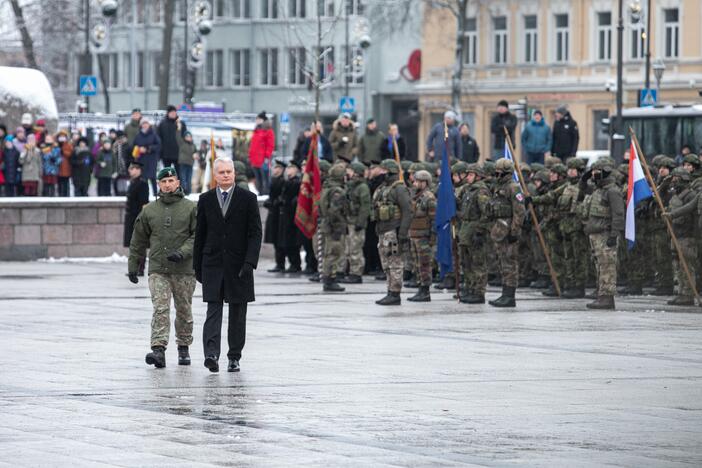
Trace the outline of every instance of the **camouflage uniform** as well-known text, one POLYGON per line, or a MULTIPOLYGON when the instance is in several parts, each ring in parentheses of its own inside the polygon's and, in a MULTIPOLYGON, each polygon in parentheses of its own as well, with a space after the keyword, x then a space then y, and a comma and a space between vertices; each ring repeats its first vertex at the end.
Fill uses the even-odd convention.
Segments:
MULTIPOLYGON (((312 241, 313 250, 317 259, 319 272, 323 271, 325 237, 323 236, 320 228, 323 223, 323 218, 321 210, 318 209, 318 219, 317 223, 318 227, 315 231, 312 241)), ((332 165, 326 160, 319 160, 320 176, 323 185, 326 180, 328 172, 332 165)), ((317 281, 320 279, 312 277, 311 280, 317 281)), ((319 208, 319 201, 316 201, 317 207, 319 208)))
POLYGON ((362 163, 352 163, 350 166, 354 173, 354 177, 347 182, 348 214, 347 218, 348 228, 348 232, 346 238, 346 257, 348 258, 349 270, 349 274, 353 279, 348 281, 360 282, 364 270, 365 262, 363 247, 365 240, 365 233, 369 218, 370 212, 370 190, 367 182, 364 177, 365 167, 362 163))
POLYGON ((323 220, 320 226, 320 230, 325 239, 324 248, 324 262, 322 270, 322 275, 326 285, 330 285, 337 272, 343 270, 345 242, 345 235, 347 231, 347 200, 344 185, 345 168, 341 165, 334 165, 329 171, 329 175, 324 184, 320 199, 320 213, 323 220))
POLYGON ((151 324, 151 347, 160 346, 167 347, 170 333, 170 305, 172 296, 176 312, 175 319, 176 342, 180 346, 190 346, 193 341, 192 333, 193 329, 193 321, 191 308, 192 297, 197 283, 193 274, 171 274, 149 273, 148 282, 154 311, 151 324))
POLYGON ((380 165, 389 172, 383 184, 378 187, 373 197, 373 213, 379 240, 378 248, 383 268, 387 278, 388 297, 380 300, 393 298, 393 304, 397 303, 402 286, 402 273, 403 267, 402 250, 408 248, 408 232, 411 219, 409 191, 403 182, 398 179, 399 168, 394 160, 383 160, 380 165))
MULTIPOLYGON (((529 244, 532 255, 533 268, 537 275, 537 280, 533 282, 530 286, 538 289, 547 288, 551 283, 550 275, 548 267, 536 230, 530 230, 529 244)), ((538 188, 535 182, 535 191, 531 192, 535 198, 547 194, 549 189, 549 172, 546 170, 541 170, 534 175, 534 181, 540 182, 538 188)), ((538 220, 542 220, 545 215, 543 205, 537 205, 533 207, 538 220)), ((532 225, 533 221, 527 224, 532 225)))
MULTIPOLYGON (((460 227, 458 235, 464 290, 464 294, 460 295, 461 302, 470 303, 484 303, 484 296, 486 291, 488 270, 487 263, 487 252, 489 245, 488 231, 489 229, 488 210, 491 198, 491 194, 486 184, 481 180, 475 180, 474 182, 464 185, 457 194, 458 216, 460 220, 460 227)), ((476 174, 476 178, 482 177, 484 173, 477 164, 470 164, 467 172, 476 174)))
POLYGON ((511 161, 501 158, 496 162, 496 170, 498 174, 495 186, 493 190, 493 197, 490 203, 490 212, 491 218, 494 222, 489 235, 495 244, 502 274, 502 296, 496 300, 488 302, 493 306, 502 307, 515 307, 514 293, 518 284, 518 253, 519 239, 525 215, 524 198, 518 185, 512 178, 514 167, 511 161))
MULTIPOLYGON (((643 202, 648 204, 651 215, 651 252, 652 258, 649 260, 654 264, 655 273, 656 289, 654 294, 659 295, 672 295, 674 287, 673 280, 673 267, 672 258, 669 252, 670 238, 659 205, 654 199, 650 199, 643 202)), ((658 191, 662 199, 664 206, 669 206, 670 194, 668 185, 670 178, 663 179, 659 177, 658 185, 658 191)), ((659 168, 665 166, 671 171, 675 168, 675 163, 673 159, 663 156, 657 165, 659 168)))
POLYGON ((590 197, 585 208, 587 215, 584 231, 588 236, 595 261, 598 282, 597 291, 598 299, 593 303, 586 305, 590 308, 597 308, 614 309, 614 295, 616 291, 618 242, 619 237, 624 228, 624 200, 619 189, 616 185, 612 176, 613 166, 607 161, 598 160, 593 166, 593 171, 600 171, 601 177, 595 180, 596 186, 595 190, 590 197))
MULTIPOLYGON (((432 227, 434 222, 436 207, 436 198, 428 187, 420 191, 416 191, 412 197, 411 208, 412 218, 409 230, 409 236, 411 244, 411 251, 415 268, 416 277, 418 278, 420 286, 427 288, 431 285, 432 273, 432 227)), ((427 178, 427 184, 431 182, 431 177, 429 173, 425 171, 421 171, 419 176, 427 178)))
MULTIPOLYGON (((697 261, 697 240, 695 236, 697 225, 695 218, 698 204, 698 195, 691 188, 690 182, 691 178, 690 174, 683 168, 677 168, 671 173, 673 194, 669 205, 671 221, 681 251, 693 281, 696 281, 697 261)), ((672 241, 670 249, 672 253, 675 276, 678 286, 678 296, 668 303, 674 305, 694 305, 694 292, 685 273, 672 241)))
MULTIPOLYGON (((583 225, 577 213, 578 207, 578 199, 580 198, 579 177, 569 177, 557 202, 556 208, 559 213, 559 230, 563 239, 563 259, 564 265, 563 290, 563 298, 576 298, 583 297, 587 279, 588 259, 587 239, 583 231, 583 225)), ((572 158, 568 161, 567 168, 579 170, 584 169, 584 164, 580 163, 580 159, 572 158)))
POLYGON ((242 161, 237 160, 234 161, 235 177, 235 185, 247 191, 251 191, 250 190, 248 182, 248 178, 246 174, 246 165, 242 161))

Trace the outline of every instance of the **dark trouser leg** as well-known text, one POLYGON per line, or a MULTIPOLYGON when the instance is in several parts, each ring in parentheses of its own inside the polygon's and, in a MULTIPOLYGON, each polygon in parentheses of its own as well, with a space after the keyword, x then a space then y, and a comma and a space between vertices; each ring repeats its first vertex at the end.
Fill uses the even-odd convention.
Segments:
POLYGON ((286 254, 291 266, 294 267, 300 268, 301 264, 300 250, 299 246, 290 246, 286 248, 286 254))
POLYGON ((284 268, 285 266, 285 251, 284 247, 274 246, 275 260, 276 266, 278 266, 284 268))
POLYGON ((305 250, 305 257, 306 265, 310 268, 315 271, 317 270, 318 264, 314 251, 312 244, 312 240, 304 237, 303 242, 303 246, 305 250))
MULTIPOLYGON (((247 307, 247 303, 229 303, 229 310, 228 339, 229 350, 227 354, 229 359, 233 359, 240 360, 242 350, 245 344, 247 307)), ((220 324, 221 322, 221 308, 220 310, 220 324)))
POLYGON ((205 357, 212 355, 218 359, 220 354, 223 302, 208 302, 206 319, 203 328, 203 347, 205 357))
POLYGON ((66 177, 59 177, 58 180, 58 188, 59 196, 62 197, 68 197, 69 195, 69 189, 70 183, 69 185, 70 178, 66 177))

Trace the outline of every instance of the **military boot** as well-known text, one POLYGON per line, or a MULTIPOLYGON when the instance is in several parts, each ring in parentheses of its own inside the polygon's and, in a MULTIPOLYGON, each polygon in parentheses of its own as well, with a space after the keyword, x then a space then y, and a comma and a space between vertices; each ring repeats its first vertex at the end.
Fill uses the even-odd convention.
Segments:
POLYGON ((410 270, 403 270, 403 281, 407 281, 409 280, 414 276, 412 271, 410 270))
POLYGON ((602 295, 597 297, 595 301, 586 305, 587 308, 592 309, 607 310, 611 310, 615 309, 614 296, 608 295, 602 295))
POLYGON ((502 291, 502 295, 498 298, 489 302, 489 304, 495 307, 516 307, 515 292, 515 288, 513 287, 503 286, 502 291))
POLYGON ((388 291, 387 295, 381 299, 375 302, 376 304, 385 306, 386 305, 400 305, 401 303, 400 292, 394 292, 388 291))
POLYGON ((455 289, 456 285, 455 284, 455 277, 451 274, 447 274, 442 281, 442 282, 437 285, 433 286, 437 289, 441 290, 445 289, 450 290, 455 289))
POLYGON ((530 288, 537 289, 543 289, 548 288, 551 283, 549 278, 545 276, 541 275, 538 279, 530 284, 530 288))
POLYGON ((502 278, 500 274, 495 274, 494 276, 488 279, 488 284, 491 286, 497 287, 502 286, 502 278))
POLYGON ((409 298, 408 297, 408 301, 415 302, 430 302, 431 300, 429 289, 429 286, 420 286, 418 292, 413 296, 409 298))
POLYGON ((618 294, 625 295, 642 295, 643 293, 642 287, 639 285, 634 285, 630 284, 624 287, 618 288, 618 294))
POLYGON ((690 296, 677 296, 672 299, 668 301, 667 302, 668 305, 681 306, 694 306, 695 304, 694 298, 690 296))
POLYGON ((345 288, 340 286, 335 280, 334 278, 330 277, 323 277, 323 292, 341 292, 345 291, 345 288))
POLYGON ((558 293, 553 283, 551 283, 548 288, 547 290, 542 292, 542 295, 548 297, 558 297, 558 293))
POLYGON ((181 365, 190 365, 191 363, 188 346, 178 346, 178 364, 181 365))
POLYGON ((474 291, 469 291, 468 294, 461 296, 460 302, 466 304, 485 304, 485 298, 484 294, 480 294, 474 291))
POLYGON ((387 279, 386 273, 382 272, 374 276, 374 279, 378 281, 386 281, 387 279))
POLYGON ((308 279, 309 281, 314 282, 320 282, 321 277, 319 272, 314 272, 308 279))
POLYGON ((584 296, 584 298, 589 299, 597 299, 599 296, 597 289, 596 289, 591 293, 589 293, 584 296))
POLYGON ((652 295, 659 296, 671 296, 674 294, 674 290, 673 286, 658 286, 652 293, 652 295))
POLYGON ((152 352, 148 353, 145 357, 145 362, 149 365, 153 365, 157 368, 162 368, 166 366, 165 351, 165 347, 159 346, 152 347, 152 352))
POLYGON ((340 283, 351 284, 362 284, 362 277, 358 275, 350 274, 349 274, 339 281, 340 283))
POLYGON ((403 287, 408 288, 419 288, 420 284, 419 283, 414 275, 413 274, 410 278, 403 283, 403 287))
POLYGON ((564 291, 563 292, 561 296, 564 299, 569 299, 584 298, 585 296, 585 291, 584 287, 572 287, 574 288, 569 288, 564 291))

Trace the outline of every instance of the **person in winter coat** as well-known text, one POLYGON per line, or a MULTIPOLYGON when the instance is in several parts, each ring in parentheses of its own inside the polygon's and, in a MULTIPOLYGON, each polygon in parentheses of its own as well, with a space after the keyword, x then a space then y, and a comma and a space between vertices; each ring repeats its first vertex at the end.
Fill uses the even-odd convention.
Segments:
POLYGON ((81 136, 71 158, 72 174, 72 179, 74 187, 74 192, 75 196, 88 196, 88 189, 90 185, 92 171, 94 164, 94 160, 88 146, 88 140, 81 136))
POLYGON ((382 159, 380 155, 382 150, 383 143, 387 143, 386 137, 382 132, 378 130, 376 121, 372 118, 369 118, 367 122, 365 134, 359 139, 358 148, 358 158, 361 163, 369 163, 372 161, 379 161, 382 159))
POLYGON ((355 126, 351 119, 350 113, 344 113, 332 124, 332 131, 330 135, 329 141, 331 145, 335 162, 341 160, 348 163, 352 161, 357 152, 358 144, 355 126))
POLYGON ((506 127, 513 145, 517 146, 513 136, 518 122, 516 116, 509 111, 509 103, 505 100, 501 100, 497 106, 497 113, 491 118, 491 132, 493 136, 493 159, 496 160, 505 156, 505 137, 504 128, 506 127))
POLYGON ((127 142, 130 148, 134 145, 134 140, 138 134, 140 130, 140 125, 142 117, 140 109, 136 108, 132 110, 130 122, 126 124, 124 128, 124 132, 127 137, 127 142))
POLYGON ((313 135, 312 132, 316 130, 319 141, 317 148, 317 155, 319 160, 325 160, 331 163, 333 160, 333 151, 329 140, 325 137, 323 127, 321 122, 317 121, 311 125, 310 135, 306 140, 303 146, 302 151, 306 158, 309 153, 313 135))
POLYGON ((161 160, 164 167, 169 166, 175 167, 182 184, 183 178, 178 167, 179 151, 177 132, 182 137, 184 133, 187 129, 185 124, 178 118, 176 108, 172 105, 168 105, 166 112, 166 117, 159 123, 157 131, 158 136, 161 141, 161 160))
POLYGON ((275 136, 267 117, 266 112, 263 111, 256 116, 256 127, 253 132, 249 147, 249 162, 253 170, 256 181, 256 186, 259 193, 263 194, 268 192, 268 182, 267 171, 263 168, 268 166, 275 146, 275 136))
POLYGON ((559 157, 564 163, 568 158, 576 156, 579 143, 579 131, 577 122, 572 117, 570 113, 565 106, 561 106, 556 111, 556 121, 554 124, 551 151, 552 156, 559 157))
POLYGON ((383 139, 380 146, 380 151, 379 155, 380 159, 375 159, 367 162, 363 161, 364 164, 378 163, 384 159, 395 159, 395 155, 393 145, 393 139, 394 137, 398 150, 399 157, 401 161, 407 160, 408 157, 406 144, 404 138, 399 133, 398 125, 393 123, 389 125, 388 132, 388 136, 383 139))
POLYGON ((273 164, 270 190, 268 199, 264 201, 263 205, 268 211, 265 223, 263 243, 272 244, 274 249, 275 266, 267 271, 271 273, 282 273, 285 269, 285 249, 280 245, 282 240, 279 236, 280 212, 280 199, 285 183, 284 171, 287 164, 277 158, 273 164))
MULTIPOLYGON (((191 133, 187 131, 181 136, 181 132, 177 130, 176 134, 179 151, 177 167, 179 171, 179 175, 181 186, 185 194, 188 195, 191 193, 191 185, 193 169, 193 164, 195 160, 195 154, 197 150, 193 142, 193 139, 191 133)), ((178 120, 178 130, 180 130, 181 122, 178 120)))
POLYGON ((441 160, 445 145, 444 140, 444 126, 448 126, 448 154, 449 160, 452 158, 459 158, 462 153, 462 144, 458 130, 456 126, 456 114, 452 111, 446 111, 444 114, 444 120, 434 125, 426 140, 426 150, 429 161, 441 160))
POLYGON ((305 160, 307 155, 304 151, 305 144, 307 140, 311 135, 311 129, 305 129, 300 132, 296 140, 295 147, 293 151, 293 160, 301 164, 305 160))
MULTIPOLYGON (((0 145, 0 196, 3 196, 5 189, 4 162, 4 145, 0 145)), ((4 143, 4 136, 5 136, 2 132, 2 126, 0 123, 0 143, 4 143)))
POLYGON ((470 127, 468 123, 462 123, 459 127, 459 132, 461 140, 462 146, 461 160, 467 163, 478 163, 480 159, 480 150, 476 140, 470 135, 470 127))
POLYGON ((133 143, 132 155, 135 160, 139 160, 144 166, 142 177, 150 183, 154 197, 158 192, 158 187, 156 177, 158 158, 161 151, 161 141, 148 120, 144 119, 141 122, 140 131, 136 136, 133 143))
POLYGON ((128 169, 133 159, 130 152, 127 137, 122 131, 116 131, 115 140, 112 146, 112 153, 117 169, 117 177, 113 179, 113 187, 115 195, 120 196, 124 196, 127 194, 130 177, 128 169))
POLYGON ((531 120, 527 123, 521 136, 521 143, 526 155, 527 164, 532 164, 536 162, 544 165, 544 160, 550 151, 552 143, 551 129, 546 123, 540 110, 535 110, 531 120))
POLYGON ((19 158, 20 154, 14 146, 11 135, 5 138, 3 146, 3 171, 5 182, 5 188, 4 195, 7 197, 13 197, 17 195, 17 186, 19 182, 18 174, 19 158))
POLYGON ((43 157, 41 152, 36 143, 36 138, 34 134, 29 134, 23 151, 20 155, 19 161, 22 168, 22 183, 24 196, 38 196, 38 190, 42 175, 43 157))
POLYGON ((285 273, 294 274, 302 272, 301 266, 300 247, 302 242, 301 233, 295 222, 295 214, 297 206, 297 201, 301 184, 300 169, 297 163, 293 161, 285 168, 285 181, 283 185, 279 199, 279 206, 280 212, 279 217, 278 236, 278 241, 277 246, 282 250, 290 265, 285 271, 285 273))
POLYGON ((62 130, 58 134, 57 141, 61 154, 61 160, 58 171, 58 195, 61 197, 68 197, 70 194, 71 162, 71 157, 74 150, 73 143, 70 141, 66 132, 62 130))
POLYGON ((55 143, 52 134, 46 134, 44 138, 44 143, 41 147, 43 162, 43 186, 42 195, 45 196, 51 197, 55 196, 58 179, 59 168, 62 161, 61 148, 55 143))
POLYGON ((101 150, 98 153, 96 160, 96 173, 98 185, 98 196, 111 196, 112 180, 114 175, 116 175, 118 167, 112 151, 112 145, 111 140, 107 139, 103 141, 101 150))

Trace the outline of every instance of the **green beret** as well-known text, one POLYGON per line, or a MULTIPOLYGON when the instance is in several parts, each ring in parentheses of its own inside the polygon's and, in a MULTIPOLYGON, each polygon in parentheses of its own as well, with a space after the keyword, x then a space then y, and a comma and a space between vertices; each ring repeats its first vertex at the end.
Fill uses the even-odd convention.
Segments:
POLYGON ((169 167, 165 167, 159 171, 157 175, 157 179, 160 180, 167 177, 176 177, 177 179, 177 173, 174 167, 168 166, 169 167))

